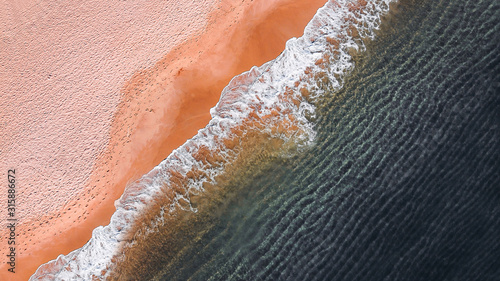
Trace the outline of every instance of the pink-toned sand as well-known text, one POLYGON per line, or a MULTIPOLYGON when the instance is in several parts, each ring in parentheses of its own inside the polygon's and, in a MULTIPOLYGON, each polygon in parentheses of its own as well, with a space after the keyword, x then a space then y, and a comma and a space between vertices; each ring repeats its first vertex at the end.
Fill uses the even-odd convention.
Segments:
MULTIPOLYGON (((94 228, 108 223, 114 209, 113 203, 122 194, 126 184, 152 169, 174 149, 196 134, 210 120, 209 109, 215 105, 223 88, 233 76, 276 57, 284 48, 287 39, 301 35, 305 26, 325 0, 242 0, 104 1, 43 3, 31 1, 1 1, 0 6, 0 26, 2 33, 0 43, 0 171, 7 186, 6 171, 15 167, 17 184, 16 275, 6 271, 7 233, 5 228, 0 229, 0 280, 27 280, 39 265, 82 246, 89 239, 94 228)), ((6 207, 0 206, 0 220, 7 219, 6 207)), ((7 198, 6 187, 0 190, 0 202, 7 198)))

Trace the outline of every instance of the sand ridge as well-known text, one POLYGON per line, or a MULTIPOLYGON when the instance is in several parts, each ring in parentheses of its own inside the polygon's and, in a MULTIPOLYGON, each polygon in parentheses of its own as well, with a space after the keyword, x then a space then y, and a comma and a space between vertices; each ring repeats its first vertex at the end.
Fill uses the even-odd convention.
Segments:
MULTIPOLYGON (((78 183, 68 183, 70 194, 62 194, 64 205, 54 201, 47 212, 26 211, 30 214, 39 214, 26 223, 20 238, 24 247, 19 258, 23 265, 22 272, 31 274, 40 264, 82 246, 90 237, 92 229, 99 225, 105 225, 114 211, 113 201, 120 197, 126 184, 138 178, 156 165, 174 149, 191 137, 210 120, 209 110, 218 101, 220 92, 233 76, 276 57, 283 50, 285 41, 292 36, 300 36, 306 24, 325 1, 282 0, 278 1, 204 1, 205 6, 199 7, 199 11, 180 15, 174 21, 189 20, 189 16, 195 18, 204 16, 204 22, 197 25, 196 19, 189 27, 180 30, 176 28, 174 38, 190 35, 163 48, 171 51, 149 69, 146 63, 136 67, 136 71, 120 90, 110 91, 94 98, 97 104, 105 108, 106 118, 95 114, 95 108, 76 103, 75 116, 86 110, 91 117, 82 120, 81 124, 94 120, 107 120, 99 129, 98 133, 85 132, 82 136, 90 137, 94 142, 90 147, 93 156, 74 166, 83 165, 86 169, 81 170, 78 183), (103 103, 102 96, 109 96, 110 102, 103 103), (200 11, 211 11, 202 16, 200 11)), ((51 173, 40 184, 60 176, 51 173)), ((186 13, 177 6, 168 12, 186 13)), ((54 158, 54 163, 66 164, 59 156, 54 158)), ((137 15, 131 15, 133 23, 138 24, 137 15)), ((24 167, 37 167, 37 163, 29 163, 24 167)), ((125 52, 126 61, 132 58, 129 52, 125 52)), ((65 136, 66 128, 56 137, 65 136)), ((83 81, 93 87, 98 83, 83 81)), ((61 191, 41 197, 58 195, 61 191)), ((66 177, 72 179, 76 177, 70 173, 66 177)), ((73 144, 78 143, 78 139, 69 141, 73 144)), ((23 159, 24 155, 17 155, 18 159, 23 159)), ((0 268, 0 276, 6 271, 0 268)), ((24 114, 29 115, 29 107, 24 114)), ((110 64, 102 58, 104 64, 110 64)), ((41 204, 34 203, 35 208, 41 204)), ((21 279, 30 275, 24 274, 21 279)))

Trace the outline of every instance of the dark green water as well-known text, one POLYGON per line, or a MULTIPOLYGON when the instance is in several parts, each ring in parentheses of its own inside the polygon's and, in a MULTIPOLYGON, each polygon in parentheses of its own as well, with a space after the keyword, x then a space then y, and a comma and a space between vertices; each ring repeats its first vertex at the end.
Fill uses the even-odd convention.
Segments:
POLYGON ((238 195, 228 199, 195 240, 187 244, 164 269, 161 280, 498 280, 500 273, 500 154, 500 2, 496 0, 414 1, 404 0, 393 7, 375 41, 367 45, 367 51, 356 57, 356 69, 348 78, 342 90, 319 102, 317 143, 309 150, 291 159, 271 159, 266 166, 230 183, 229 187, 238 191, 238 195))

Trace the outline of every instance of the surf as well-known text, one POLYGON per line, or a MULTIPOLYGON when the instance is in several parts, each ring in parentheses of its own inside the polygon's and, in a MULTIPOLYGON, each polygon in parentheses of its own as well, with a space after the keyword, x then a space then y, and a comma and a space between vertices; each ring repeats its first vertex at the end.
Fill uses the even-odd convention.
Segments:
MULTIPOLYGON (((175 245, 175 229, 195 226, 201 214, 206 213, 213 204, 222 204, 230 191, 222 189, 224 180, 228 180, 230 175, 238 174, 277 157, 288 157, 299 151, 307 150, 315 141, 315 121, 316 103, 323 95, 343 88, 344 78, 355 68, 352 55, 365 49, 364 41, 373 39, 381 23, 381 17, 389 11, 390 0, 381 1, 328 1, 316 14, 306 28, 302 37, 288 40, 284 51, 275 59, 235 77, 222 91, 220 100, 210 112, 212 118, 207 126, 199 131, 194 137, 175 150, 162 162, 139 180, 127 186, 122 196, 115 204, 116 210, 108 226, 96 228, 89 242, 83 247, 40 267, 30 280, 47 278, 65 280, 77 277, 90 280, 94 278, 127 279, 146 276, 152 278, 161 272, 161 266, 143 262, 145 257, 152 254, 156 245, 171 243, 171 256, 182 249, 181 245, 175 245), (165 239, 165 233, 172 236, 165 239)), ((197 236, 195 227, 191 239, 197 236)))

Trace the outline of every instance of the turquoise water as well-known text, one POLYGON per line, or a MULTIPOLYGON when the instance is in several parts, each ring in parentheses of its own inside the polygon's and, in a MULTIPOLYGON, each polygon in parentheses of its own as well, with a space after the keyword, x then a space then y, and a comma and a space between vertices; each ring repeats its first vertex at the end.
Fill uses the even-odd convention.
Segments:
POLYGON ((469 1, 418 1, 404 0, 394 5, 373 42, 367 42, 367 50, 355 57, 356 66, 340 92, 333 92, 317 102, 318 112, 315 121, 318 135, 314 146, 289 158, 263 153, 241 170, 236 171, 223 185, 225 192, 198 219, 176 229, 165 247, 151 253, 144 262, 161 271, 154 277, 159 280, 495 280, 500 274, 500 207, 499 156, 500 127, 500 2, 493 0, 469 1))

